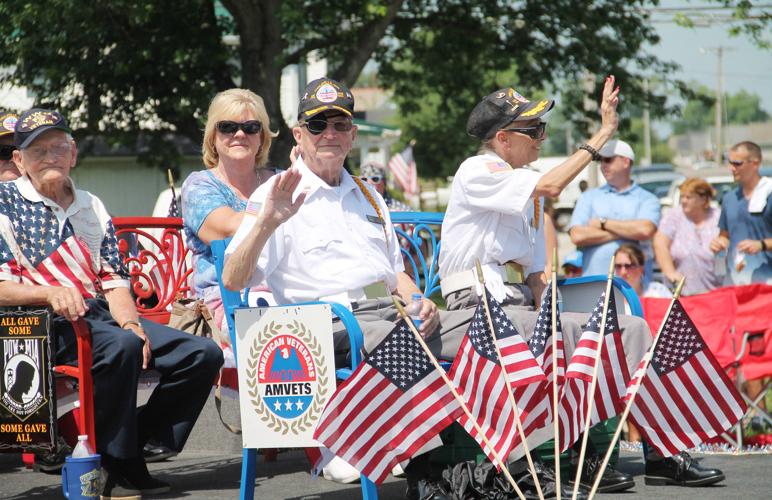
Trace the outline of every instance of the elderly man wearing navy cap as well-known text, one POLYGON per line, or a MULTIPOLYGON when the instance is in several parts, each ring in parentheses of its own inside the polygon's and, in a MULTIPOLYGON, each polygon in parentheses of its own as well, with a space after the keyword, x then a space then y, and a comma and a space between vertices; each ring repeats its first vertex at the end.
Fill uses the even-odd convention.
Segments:
POLYGON ((106 473, 100 498, 133 499, 169 491, 171 485, 151 477, 140 452, 150 437, 177 451, 181 450, 210 392, 212 381, 223 362, 222 351, 209 339, 199 338, 140 318, 129 290, 129 279, 122 265, 113 224, 104 204, 91 193, 77 189, 69 175, 77 160, 77 149, 64 117, 55 110, 32 109, 22 114, 15 126, 13 159, 22 175, 12 182, 0 183, 0 306, 49 306, 53 311, 52 329, 56 361, 60 364, 77 364, 76 339, 70 321, 82 319, 89 325, 93 349, 93 376, 96 436, 92 436, 106 473), (146 405, 139 412, 136 408, 137 386, 141 370, 148 367, 160 372, 161 379, 146 405))
POLYGON ((13 136, 14 130, 18 117, 15 113, 5 112, 0 112, 0 182, 12 181, 21 175, 13 160, 13 152, 16 148, 13 144, 13 136))

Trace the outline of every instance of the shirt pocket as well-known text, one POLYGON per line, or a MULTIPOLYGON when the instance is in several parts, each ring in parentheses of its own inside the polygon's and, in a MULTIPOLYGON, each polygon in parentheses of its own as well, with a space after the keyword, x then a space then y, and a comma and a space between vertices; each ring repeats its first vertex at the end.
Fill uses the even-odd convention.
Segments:
POLYGON ((304 265, 306 266, 310 273, 334 274, 338 274, 345 270, 348 266, 349 262, 344 252, 344 241, 329 234, 323 234, 319 232, 308 232, 306 236, 300 239, 299 246, 304 265))

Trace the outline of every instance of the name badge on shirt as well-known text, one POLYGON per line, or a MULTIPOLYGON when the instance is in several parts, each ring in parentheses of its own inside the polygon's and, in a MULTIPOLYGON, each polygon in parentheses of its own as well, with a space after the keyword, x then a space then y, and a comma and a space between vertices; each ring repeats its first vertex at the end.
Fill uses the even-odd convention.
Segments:
POLYGON ((382 225, 380 226, 385 226, 385 222, 382 218, 375 215, 367 215, 367 220, 372 223, 382 225))

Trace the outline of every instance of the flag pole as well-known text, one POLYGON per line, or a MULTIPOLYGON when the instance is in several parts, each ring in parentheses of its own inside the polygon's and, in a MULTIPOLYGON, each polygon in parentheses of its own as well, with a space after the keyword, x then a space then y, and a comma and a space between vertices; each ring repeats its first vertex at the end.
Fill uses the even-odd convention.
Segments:
POLYGON ((542 489, 532 459, 526 436, 525 435, 508 373, 503 365, 501 352, 498 344, 498 340, 495 334, 495 329, 492 323, 487 297, 485 293, 485 283, 479 259, 476 259, 476 269, 481 291, 481 295, 485 309, 488 326, 493 337, 499 365, 501 369, 506 384, 509 401, 512 406, 517 430, 520 435, 524 452, 529 466, 531 475, 534 481, 539 499, 544 500, 542 489))
POLYGON ((576 500, 580 485, 580 481, 587 444, 590 424, 598 375, 598 369, 605 339, 605 332, 608 308, 612 286, 612 282, 614 274, 614 268, 615 256, 612 256, 609 267, 604 299, 598 342, 595 355, 595 359, 592 379, 588 396, 588 403, 587 412, 585 418, 584 431, 582 437, 582 442, 579 455, 574 487, 572 495, 572 500, 576 500))
POLYGON ((406 313, 404 309, 395 296, 391 297, 400 315, 405 321, 421 346, 442 378, 444 382, 450 389, 453 395, 474 427, 476 432, 480 435, 484 443, 491 451, 497 464, 501 469, 507 479, 513 487, 521 500, 525 500, 525 497, 520 489, 512 477, 506 465, 502 460, 477 423, 463 398, 458 393, 453 383, 447 377, 444 370, 439 364, 432 354, 412 321, 406 313))
POLYGON ((557 287, 556 283, 557 271, 557 248, 553 248, 553 253, 551 277, 551 305, 552 365, 552 374, 553 378, 552 385, 553 418, 554 440, 554 451, 556 500, 561 500, 561 481, 560 458, 559 426, 558 411, 558 392, 557 339, 557 287))
POLYGON ((611 440, 607 451, 587 500, 589 500, 593 498, 599 486, 601 476, 607 466, 613 451, 615 445, 621 434, 623 425, 629 415, 631 408, 652 358, 654 350, 672 310, 675 301, 679 298, 686 279, 683 276, 674 290, 671 301, 653 342, 643 359, 643 363, 635 372, 641 374, 634 382, 633 392, 629 396, 624 410, 621 416, 616 430, 611 440))

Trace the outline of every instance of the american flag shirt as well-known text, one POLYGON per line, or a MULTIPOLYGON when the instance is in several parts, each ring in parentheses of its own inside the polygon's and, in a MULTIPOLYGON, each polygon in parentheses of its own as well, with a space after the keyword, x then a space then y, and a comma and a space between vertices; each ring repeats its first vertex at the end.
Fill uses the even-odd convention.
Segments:
POLYGON ((43 286, 57 286, 77 288, 84 298, 96 298, 106 290, 119 287, 129 287, 128 275, 123 268, 111 219, 101 201, 91 193, 73 188, 74 200, 68 208, 64 209, 38 192, 25 175, 11 182, 0 183, 0 281, 10 281, 23 284, 43 286))

